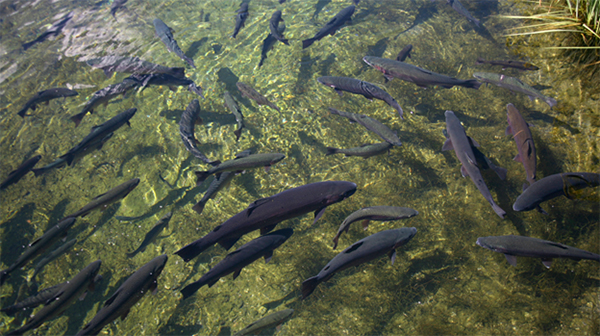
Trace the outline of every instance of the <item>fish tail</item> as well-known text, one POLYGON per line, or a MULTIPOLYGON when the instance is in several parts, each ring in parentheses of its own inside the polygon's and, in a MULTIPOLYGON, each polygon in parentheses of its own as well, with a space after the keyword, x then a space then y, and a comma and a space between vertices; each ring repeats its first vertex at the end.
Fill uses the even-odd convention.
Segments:
POLYGON ((336 154, 338 151, 338 149, 333 147, 326 147, 327 151, 328 152, 324 155, 329 155, 336 154))
POLYGON ((464 84, 465 87, 470 88, 477 89, 483 84, 474 79, 471 80, 467 80, 464 84))
POLYGON ((46 169, 42 168, 38 168, 36 169, 32 169, 32 171, 36 177, 37 177, 45 173, 46 171, 46 169))
POLYGON ((204 244, 203 241, 204 239, 200 239, 192 243, 185 246, 179 250, 175 252, 175 254, 180 256, 186 262, 192 259, 202 252, 208 248, 207 244, 204 244))
POLYGON ((191 296, 192 295, 200 289, 204 284, 203 282, 197 281, 187 286, 180 291, 182 293, 183 297, 184 300, 191 296))
POLYGON ((494 211, 495 211, 497 215, 503 219, 506 214, 506 212, 496 204, 494 203, 492 203, 492 207, 494 211))
POLYGON ((126 253, 126 256, 129 258, 133 258, 136 254, 137 256, 138 250, 137 250, 131 253, 126 253))
POLYGON ((177 67, 175 68, 171 68, 171 70, 169 71, 172 76, 181 78, 185 77, 185 68, 181 67, 177 67))
POLYGON ((241 135, 242 129, 240 128, 241 129, 236 129, 234 132, 234 133, 236 136, 236 141, 239 141, 239 139, 241 135))
POLYGON ((189 85, 189 91, 195 93, 204 99, 203 92, 202 88, 194 83, 193 83, 189 85))
POLYGON ((303 40, 302 43, 302 48, 304 49, 308 47, 314 43, 315 41, 315 39, 313 38, 308 38, 310 39, 303 40))
POLYGON ((198 213, 199 214, 201 214, 205 206, 205 203, 201 202, 198 202, 198 203, 194 205, 192 209, 198 213))
POLYGON ((36 41, 32 41, 30 42, 24 43, 22 46, 24 50, 26 50, 30 48, 30 47, 36 43, 36 41))
POLYGON ((78 127, 83 118, 87 112, 83 112, 85 113, 80 113, 73 116, 69 119, 71 120, 75 123, 75 127, 78 127))
POLYGON ((289 47, 290 43, 289 45, 289 40, 287 39, 281 39, 280 41, 286 45, 288 45, 289 47))
POLYGON ((17 114, 23 118, 24 118, 28 108, 24 108, 20 110, 17 114))
POLYGON ((333 239, 334 240, 332 240, 334 244, 333 246, 333 250, 335 250, 337 248, 339 237, 337 234, 333 239))
POLYGON ((197 171, 195 172, 197 179, 196 184, 197 186, 201 184, 207 177, 211 175, 208 171, 197 171))
POLYGON ((8 270, 4 270, 0 271, 0 286, 8 279, 9 275, 10 274, 6 271, 8 270))
POLYGON ((479 57, 478 58, 475 63, 476 64, 478 65, 485 64, 485 60, 483 58, 479 57))
POLYGON ((549 97, 548 96, 545 100, 545 101, 551 108, 557 105, 557 100, 553 98, 549 97))
POLYGON ((310 295, 314 290, 320 282, 317 276, 315 276, 305 280, 302 284, 302 299, 304 299, 310 295))
POLYGON ((0 312, 4 313, 10 316, 12 316, 18 311, 18 307, 17 309, 14 305, 6 308, 1 309, 0 312))

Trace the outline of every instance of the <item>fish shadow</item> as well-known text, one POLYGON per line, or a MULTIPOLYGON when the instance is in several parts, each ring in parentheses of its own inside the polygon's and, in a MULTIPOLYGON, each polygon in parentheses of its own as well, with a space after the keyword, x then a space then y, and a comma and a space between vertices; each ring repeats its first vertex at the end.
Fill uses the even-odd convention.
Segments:
MULTIPOLYGON (((27 245, 34 240, 36 231, 33 225, 28 224, 31 220, 36 207, 35 203, 27 203, 21 207, 13 217, 0 225, 4 230, 2 237, 2 248, 0 253, 0 257, 5 265, 12 265, 18 258, 24 250, 22 247, 27 245), (25 237, 30 237, 29 239, 25 237)), ((20 270, 15 270, 8 279, 18 279, 18 277, 13 277, 14 272, 20 272, 20 270)))
POLYGON ((199 40, 193 42, 185 53, 186 56, 192 59, 194 59, 202 46, 208 41, 208 37, 204 37, 199 40))
POLYGON ((62 219, 65 217, 66 208, 70 202, 70 199, 64 199, 57 203, 52 210, 49 215, 49 220, 45 230, 47 230, 57 223, 62 219))
POLYGON ((312 69, 315 64, 319 61, 319 57, 311 58, 309 53, 305 51, 302 56, 300 60, 300 67, 298 73, 297 80, 294 87, 294 91, 298 94, 302 94, 307 92, 309 88, 309 84, 312 78, 312 69))
MULTIPOLYGON (((93 228, 89 234, 79 241, 80 244, 86 240, 96 232, 103 226, 112 219, 121 206, 121 201, 111 205, 106 208, 102 213, 102 215, 98 221, 92 226, 93 228)), ((79 232, 83 232, 88 227, 85 227, 79 232)))
POLYGON ((333 53, 332 53, 322 62, 320 62, 320 75, 323 76, 329 76, 330 74, 331 67, 336 61, 337 56, 333 53))
POLYGON ((194 300, 184 300, 179 302, 170 317, 166 324, 165 324, 158 330, 157 335, 186 335, 201 334, 200 330, 204 327, 200 324, 187 325, 179 324, 189 318, 190 311, 197 311, 197 308, 194 304, 194 300))

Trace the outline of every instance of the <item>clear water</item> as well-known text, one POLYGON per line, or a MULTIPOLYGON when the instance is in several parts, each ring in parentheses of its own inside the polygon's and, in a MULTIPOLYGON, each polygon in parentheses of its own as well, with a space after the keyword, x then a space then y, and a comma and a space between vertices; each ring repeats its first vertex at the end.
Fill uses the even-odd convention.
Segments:
MULTIPOLYGON (((584 84, 563 74, 570 65, 548 60, 547 53, 523 42, 508 48, 504 29, 515 24, 497 16, 515 12, 513 3, 501 1, 463 1, 472 14, 483 21, 480 30, 443 2, 361 0, 351 25, 303 50, 299 41, 310 37, 350 1, 251 1, 248 21, 236 39, 231 39, 239 1, 129 1, 114 19, 109 13, 110 2, 58 1, 1 1, 0 80, 0 179, 26 159, 41 153, 39 166, 52 162, 87 135, 90 128, 131 107, 139 112, 101 148, 72 167, 55 170, 37 178, 30 174, 0 193, 1 268, 6 268, 19 256, 23 246, 42 234, 48 226, 125 180, 140 177, 141 184, 119 204, 79 220, 69 235, 83 241, 67 254, 48 265, 25 295, 69 279, 92 260, 102 259, 103 283, 83 301, 74 304, 60 317, 45 323, 33 333, 43 335, 74 334, 95 315, 102 304, 130 274, 157 255, 167 253, 170 259, 159 279, 158 293, 143 297, 126 318, 109 324, 101 333, 116 335, 216 334, 229 335, 270 312, 292 307, 296 312, 277 334, 284 335, 464 334, 598 334, 599 263, 558 259, 548 270, 537 259, 519 258, 515 269, 502 256, 475 245, 479 236, 519 234, 551 240, 599 253, 599 201, 595 191, 573 201, 561 197, 545 204, 549 217, 536 212, 516 213, 510 209, 526 178, 522 165, 511 160, 517 153, 513 138, 504 135, 507 103, 513 103, 533 125, 540 177, 564 171, 598 171, 598 96, 587 92, 584 84), (195 188, 194 171, 208 168, 186 151, 179 136, 178 117, 195 95, 182 88, 153 87, 116 99, 86 117, 78 129, 69 119, 96 90, 121 81, 128 74, 117 74, 109 78, 83 61, 110 54, 135 56, 167 66, 185 66, 184 62, 172 53, 154 35, 153 18, 160 18, 173 29, 180 46, 195 62, 197 69, 186 68, 188 77, 204 88, 206 99, 201 101, 203 124, 195 129, 201 150, 211 159, 229 159, 244 149, 285 153, 287 158, 266 173, 260 168, 239 176, 197 215, 191 208, 211 181, 195 188), (235 281, 227 277, 183 302, 177 289, 198 278, 228 253, 217 245, 186 264, 173 252, 202 236, 255 200, 293 187, 324 180, 346 180, 358 183, 358 191, 350 199, 330 207, 316 226, 308 215, 281 223, 279 227, 294 227, 294 236, 277 250, 269 265, 260 260, 245 268, 235 281), (307 300, 299 300, 301 281, 316 274, 334 255, 330 243, 343 219, 356 209, 376 205, 408 206, 420 211, 417 217, 403 221, 371 224, 367 232, 355 225, 340 240, 340 250, 371 233, 395 227, 414 226, 419 230, 414 239, 399 250, 394 266, 384 257, 340 273, 318 287, 307 300), (423 88, 397 80, 386 83, 380 73, 361 62, 365 54, 393 58, 409 42, 414 48, 411 63, 436 72, 468 80, 475 71, 501 72, 501 68, 475 65, 475 59, 519 59, 514 50, 541 68, 538 72, 503 71, 526 82, 550 87, 543 92, 560 100, 554 111, 544 103, 491 86, 474 89, 423 88), (453 152, 442 152, 445 109, 454 111, 491 161, 508 169, 508 179, 501 182, 491 170, 483 174, 498 204, 509 214, 501 221, 468 178, 460 177, 460 164, 453 152), (381 141, 377 136, 326 111, 328 107, 370 115, 397 131, 403 145, 383 155, 367 159, 325 155, 325 146, 347 148, 381 141), (346 94, 341 97, 315 80, 324 75, 355 77, 382 86, 405 108, 405 122, 384 102, 346 94), (271 13, 281 8, 291 46, 276 44, 262 68, 257 68, 271 13), (80 96, 54 100, 22 119, 16 113, 36 91, 72 85, 80 96), (130 260, 124 254, 135 249, 156 221, 171 209, 175 212, 164 237, 130 260), (34 39, 70 10, 76 14, 59 37, 23 51, 20 44, 34 39), (239 100, 247 125, 239 142, 234 141, 235 119, 223 105, 223 91, 230 90, 239 100), (234 85, 237 80, 247 82, 281 108, 282 113, 239 97, 234 85), (143 216, 138 221, 118 221, 115 216, 143 216)), ((0 288, 2 307, 13 304, 32 267, 25 267, 0 288)), ((0 334, 24 324, 23 316, 15 318, 0 314, 0 334)), ((236 247, 259 236, 254 232, 243 237, 236 247)))

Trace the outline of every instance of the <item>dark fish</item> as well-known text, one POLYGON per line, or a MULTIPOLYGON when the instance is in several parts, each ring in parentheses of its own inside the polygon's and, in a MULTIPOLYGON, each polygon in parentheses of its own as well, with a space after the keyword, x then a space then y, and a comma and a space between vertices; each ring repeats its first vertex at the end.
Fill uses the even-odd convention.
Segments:
POLYGON ((514 160, 522 163, 525 169, 528 181, 530 185, 534 183, 536 178, 536 151, 532 135, 527 123, 513 104, 507 104, 507 111, 508 125, 505 134, 512 134, 517 146, 518 153, 514 160))
POLYGON ((244 234, 260 229, 262 234, 266 234, 275 228, 277 224, 285 220, 303 215, 314 211, 315 219, 313 223, 321 217, 327 206, 337 203, 351 196, 356 190, 356 183, 341 181, 325 181, 305 185, 283 191, 270 197, 257 200, 249 205, 246 209, 237 214, 218 226, 205 236, 187 245, 175 253, 181 257, 187 262, 217 242, 228 251, 244 234))
POLYGON ((535 182, 524 190, 522 194, 518 196, 513 206, 513 210, 518 211, 528 211, 538 207, 540 203, 552 199, 561 195, 571 198, 570 192, 588 187, 595 187, 600 185, 600 174, 595 173, 577 172, 571 173, 561 173, 548 176, 541 179, 535 182))
POLYGON ((411 58, 410 52, 412 51, 413 46, 410 44, 409 44, 403 48, 399 53, 396 58, 397 61, 403 62, 407 57, 411 58))
POLYGON ((207 201, 215 196, 217 192, 223 188, 237 175, 233 172, 223 172, 217 179, 217 177, 212 181, 202 199, 191 208, 199 214, 201 214, 207 201))
POLYGON ((221 278, 233 272, 233 279, 237 278, 244 267, 250 264, 263 256, 267 264, 273 256, 273 251, 287 240, 293 233, 292 229, 286 228, 259 237, 245 244, 238 249, 228 255, 212 268, 198 280, 188 285, 181 290, 184 299, 188 298, 205 285, 211 287, 221 278))
POLYGON ((98 69, 102 69, 107 77, 112 77, 113 72, 121 72, 135 74, 167 74, 176 77, 185 77, 185 69, 182 67, 167 67, 142 60, 136 57, 125 57, 114 55, 91 59, 86 62, 88 65, 98 69))
POLYGON ((509 264, 513 266, 517 266, 517 256, 541 258, 542 262, 546 268, 550 268, 553 258, 566 258, 578 261, 582 259, 594 260, 600 262, 600 255, 573 247, 550 241, 530 237, 510 235, 500 236, 481 237, 476 240, 477 245, 495 252, 504 254, 509 264))
POLYGON ((143 252, 148 245, 155 241, 164 228, 168 228, 168 224, 172 216, 172 212, 169 212, 163 216, 153 227, 150 231, 146 233, 145 238, 137 249, 131 253, 126 253, 127 257, 132 258, 140 252, 143 252))
POLYGON ((282 4, 286 2, 286 0, 279 0, 279 4, 282 4))
POLYGON ((119 114, 100 125, 95 126, 91 128, 91 131, 82 141, 72 148, 65 154, 60 157, 65 159, 70 166, 77 156, 82 156, 83 152, 88 152, 89 149, 96 144, 105 140, 108 134, 112 133, 125 124, 130 125, 129 120, 133 117, 137 110, 136 107, 125 111, 119 114))
POLYGON ((116 19, 116 13, 118 9, 123 8, 127 8, 123 5, 129 0, 114 0, 110 8, 110 12, 112 16, 116 19))
POLYGON ((360 156, 366 158, 373 156, 382 154, 388 151, 393 145, 387 142, 382 143, 374 144, 364 144, 359 147, 350 148, 346 149, 340 149, 331 147, 327 147, 327 151, 326 155, 330 155, 339 153, 343 154, 347 157, 352 156, 360 156))
POLYGON ((279 153, 263 153, 261 154, 254 154, 243 157, 236 157, 235 159, 226 161, 222 163, 219 161, 214 162, 216 165, 207 171, 196 171, 195 173, 197 177, 197 186, 201 183, 209 176, 215 174, 219 178, 220 174, 224 172, 241 172, 251 168, 264 167, 268 171, 270 166, 284 159, 286 155, 279 153))
POLYGON ((99 271, 101 265, 101 261, 97 260, 88 265, 69 281, 63 284, 57 292, 51 298, 46 301, 45 306, 41 309, 22 327, 9 333, 8 335, 21 335, 29 330, 37 328, 45 322, 61 314, 76 300, 85 296, 85 292, 89 289, 94 290, 94 281, 99 271))
POLYGON ((401 146, 401 142, 398 137, 393 131, 383 124, 375 119, 369 117, 363 114, 356 114, 348 112, 340 111, 329 107, 330 112, 333 114, 339 115, 348 119, 352 122, 356 122, 373 132, 380 136, 384 140, 393 145, 397 146, 401 146))
POLYGON ((229 92, 225 91, 224 96, 225 107, 229 109, 235 117, 238 128, 233 132, 236 136, 236 141, 239 141, 240 135, 241 137, 242 128, 244 128, 244 118, 241 110, 234 99, 229 92))
POLYGON ((31 278, 33 280, 36 276, 44 267, 46 265, 63 254, 77 243, 77 239, 75 238, 63 244, 56 249, 51 252, 46 256, 37 262, 34 268, 34 272, 31 278))
POLYGON ((302 299, 308 297, 320 283, 328 280, 336 273, 353 266, 361 264, 377 258, 384 254, 388 254, 393 265, 395 259, 396 253, 395 249, 405 244, 412 239, 417 232, 416 228, 412 227, 410 228, 404 228, 381 231, 358 241, 341 252, 328 263, 317 275, 305 280, 302 284, 302 299))
POLYGON ((460 14, 466 17, 468 21, 472 22, 478 27, 480 26, 480 22, 479 20, 474 18, 466 8, 457 0, 446 0, 449 5, 460 14))
POLYGON ((363 56, 363 61, 377 70, 382 72, 387 79, 390 80, 397 78, 414 83, 421 87, 426 87, 430 85, 438 85, 445 88, 450 88, 454 86, 462 86, 469 88, 478 89, 481 84, 476 80, 462 80, 429 71, 404 62, 371 56, 363 56))
POLYGON ((235 11, 237 13, 235 26, 234 31, 231 37, 235 39, 241 29, 245 26, 245 22, 249 14, 248 13, 248 2, 242 2, 239 9, 235 11))
POLYGON ((22 47, 26 50, 35 44, 39 43, 44 41, 50 37, 55 37, 59 35, 65 26, 74 16, 74 12, 70 12, 67 14, 58 21, 54 23, 51 27, 47 29, 47 31, 43 33, 34 40, 23 44, 22 47))
POLYGON ((268 99, 259 93, 254 89, 248 85, 242 82, 237 82, 236 85, 241 94, 246 97, 255 101, 260 105, 265 105, 270 107, 280 112, 282 111, 278 108, 275 104, 271 103, 268 99))
POLYGON ((322 84, 334 88, 335 92, 342 96, 342 91, 350 92, 350 93, 362 95, 366 98, 370 100, 374 98, 382 100, 398 111, 399 116, 403 119, 403 111, 395 99, 385 91, 374 84, 356 79, 347 77, 323 76, 325 77, 318 77, 317 81, 322 84))
POLYGON ((514 92, 518 92, 526 94, 532 101, 535 97, 547 103, 552 109, 557 103, 556 99, 543 95, 541 92, 528 85, 524 83, 519 79, 499 74, 478 72, 476 72, 472 75, 481 82, 494 84, 500 87, 510 90, 514 92))
POLYGON ((476 62, 477 65, 484 64, 497 65, 502 66, 502 69, 509 68, 514 68, 522 70, 539 70, 538 67, 528 62, 517 61, 507 60, 509 61, 499 60, 486 60, 480 57, 479 57, 476 62))
POLYGON ((193 99, 182 114, 179 124, 180 135, 186 149, 192 153, 197 158, 208 164, 214 163, 204 155, 196 146, 200 142, 195 137, 195 124, 202 124, 202 119, 198 115, 200 111, 199 102, 197 99, 193 99))
MULTIPOLYGON (((263 39, 263 44, 261 54, 261 59, 258 66, 259 68, 264 64, 264 60, 267 58, 267 54, 274 46, 277 41, 277 40, 270 32, 264 40, 263 39)), ((286 28, 285 24, 281 22, 281 24, 277 26, 278 33, 282 35, 286 28)))
POLYGON ((187 63, 193 68, 196 68, 193 60, 185 55, 178 45, 173 35, 173 30, 169 27, 161 20, 157 18, 153 20, 156 36, 164 43, 167 48, 169 52, 173 52, 179 57, 187 63))
POLYGON ((33 169, 33 168, 41 158, 41 155, 37 155, 22 163, 19 167, 9 173, 8 177, 0 184, 0 190, 4 189, 13 184, 17 182, 30 171, 33 169))
MULTIPOLYGON (((501 180, 506 180, 507 170, 504 168, 494 165, 489 158, 484 155, 478 148, 479 144, 473 139, 469 137, 470 142, 471 144, 471 148, 474 154, 476 164, 480 170, 484 170, 491 169, 498 175, 501 180)), ((444 136, 448 138, 446 130, 443 130, 444 136)))
POLYGON ((202 88, 191 80, 185 77, 176 77, 171 75, 165 74, 150 74, 146 75, 133 75, 125 79, 137 80, 144 89, 149 85, 161 85, 168 86, 170 90, 175 91, 175 86, 187 86, 189 91, 198 95, 204 99, 202 88))
POLYGON ((97 196, 89 203, 76 212, 66 217, 69 218, 84 217, 92 211, 99 208, 102 210, 106 209, 109 205, 125 197, 139 184, 140 180, 139 178, 134 178, 117 186, 102 194, 97 196))
POLYGON ((27 110, 30 108, 35 111, 37 107, 37 104, 44 103, 48 104, 50 100, 62 97, 69 97, 78 95, 77 91, 70 90, 66 88, 54 88, 46 90, 36 93, 30 100, 29 99, 23 107, 17 114, 23 118, 26 114, 27 110))
POLYGON ((61 286, 66 283, 62 283, 44 289, 39 292, 33 296, 27 298, 17 303, 6 308, 1 309, 0 311, 10 316, 14 316, 17 312, 36 307, 46 302, 55 296, 58 291, 59 291, 61 286))
POLYGON ((276 10, 272 15, 272 16, 269 22, 270 34, 278 40, 287 45, 289 45, 288 39, 284 39, 282 32, 280 32, 278 27, 280 21, 284 21, 281 16, 282 16, 282 12, 280 10, 276 10))
POLYGON ((368 225, 371 220, 380 221, 389 221, 410 218, 418 215, 418 211, 410 208, 390 206, 374 206, 372 207, 363 208, 352 213, 344 220, 340 226, 336 235, 333 239, 334 244, 333 249, 335 250, 338 244, 339 237, 345 232, 347 233, 351 223, 358 221, 362 221, 362 226, 365 231, 368 227, 368 225))
POLYGON ((313 19, 317 18, 318 16, 325 6, 327 6, 333 0, 318 0, 316 4, 315 5, 315 10, 312 16, 313 19))
POLYGON ((65 218, 49 229, 41 236, 27 246, 27 247, 15 262, 8 269, 0 271, 0 285, 2 285, 6 280, 11 272, 23 266, 29 261, 33 259, 39 255, 61 238, 66 238, 68 229, 74 224, 76 218, 65 218))
POLYGON ((351 21, 351 17, 355 11, 355 7, 356 6, 352 5, 345 8, 335 15, 331 20, 327 22, 325 26, 318 31, 313 37, 302 41, 303 49, 307 48, 315 42, 323 38, 328 35, 334 35, 336 31, 340 28, 347 22, 351 21))
POLYGON ((294 309, 286 309, 270 314, 254 322, 243 329, 232 335, 235 336, 260 335, 262 331, 271 328, 278 326, 282 324, 291 317, 294 312, 294 309))
POLYGON ((101 104, 107 105, 110 100, 115 97, 121 95, 125 96, 128 91, 138 86, 139 82, 135 80, 125 79, 123 82, 111 85, 96 92, 92 96, 86 103, 84 107, 80 113, 75 115, 70 118, 75 124, 77 128, 81 121, 88 112, 93 113, 96 107, 101 104))
POLYGON ((96 335, 108 324, 120 316, 124 320, 131 307, 137 303, 144 295, 148 291, 157 291, 157 278, 161 273, 168 259, 167 255, 162 255, 153 259, 135 272, 124 282, 121 285, 105 303, 91 321, 87 323, 77 335, 96 335))
POLYGON ((497 205, 493 199, 491 194, 484 181, 480 171, 477 165, 477 160, 471 147, 472 146, 476 147, 480 146, 474 140, 467 136, 459 120, 452 111, 446 111, 445 114, 446 119, 447 139, 442 148, 443 151, 453 149, 462 165, 461 168, 462 177, 469 176, 480 192, 490 204, 499 217, 504 218, 506 212, 497 205))

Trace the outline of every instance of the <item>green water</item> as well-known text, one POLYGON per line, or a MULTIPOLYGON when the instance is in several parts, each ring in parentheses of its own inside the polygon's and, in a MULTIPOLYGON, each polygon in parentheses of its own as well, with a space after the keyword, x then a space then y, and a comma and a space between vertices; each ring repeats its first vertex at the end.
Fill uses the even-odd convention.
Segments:
MULTIPOLYGON (((0 179, 27 158, 41 153, 40 166, 51 162, 80 141, 92 127, 129 108, 136 107, 139 112, 102 147, 72 167, 55 170, 36 178, 30 173, 18 183, 0 192, 1 269, 15 261, 25 244, 40 236, 49 225, 82 207, 94 197, 131 178, 141 178, 140 185, 119 204, 78 219, 70 235, 83 241, 62 257, 47 265, 36 281, 39 290, 67 280, 92 261, 101 258, 103 283, 83 301, 73 304, 62 316, 44 324, 33 333, 43 335, 74 334, 95 315, 102 304, 131 273, 159 254, 169 253, 169 262, 159 278, 158 293, 143 297, 126 318, 106 326, 101 335, 160 335, 173 334, 227 335, 274 311, 292 307, 296 312, 277 334, 282 335, 465 334, 598 334, 600 266, 597 262, 559 259, 547 270, 538 259, 520 258, 515 269, 502 256, 474 244, 480 236, 519 234, 551 240, 598 253, 600 244, 597 190, 573 201, 560 197, 544 204, 549 217, 536 212, 516 213, 510 210, 525 181, 524 167, 511 159, 518 153, 512 137, 504 135, 507 103, 513 103, 531 124, 538 155, 538 177, 569 171, 598 172, 599 94, 565 74, 569 67, 522 41, 508 49, 504 29, 515 24, 496 15, 516 13, 511 2, 463 2, 484 28, 478 29, 443 2, 361 0, 351 24, 302 51, 300 40, 309 38, 350 1, 330 1, 314 19, 316 1, 250 1, 250 17, 236 39, 231 39, 239 1, 129 1, 113 20, 108 3, 83 1, 1 2, 0 79, 0 179), (153 18, 160 18, 174 30, 181 49, 194 59, 197 69, 186 68, 188 77, 204 88, 206 99, 200 101, 204 125, 195 127, 200 150, 212 159, 226 160, 251 147, 260 152, 283 152, 287 157, 268 172, 258 168, 239 176, 198 214, 191 209, 210 181, 195 189, 194 171, 209 168, 186 151, 179 135, 179 116, 195 95, 182 88, 152 87, 115 100, 86 117, 77 129, 69 119, 96 90, 121 81, 127 74, 117 74, 109 78, 83 61, 110 54, 128 55, 169 66, 186 65, 154 37, 153 18), (311 214, 284 222, 277 227, 293 227, 296 233, 276 251, 269 265, 260 260, 246 267, 235 281, 229 276, 181 303, 178 289, 197 279, 227 254, 217 245, 186 264, 173 252, 205 234, 255 200, 297 186, 324 180, 355 181, 359 189, 351 198, 332 206, 313 227, 311 214), (339 250, 379 230, 405 226, 416 226, 418 234, 399 251, 394 266, 385 257, 342 272, 319 286, 307 300, 299 300, 301 282, 317 273, 334 255, 331 241, 343 219, 356 209, 377 205, 407 206, 420 211, 418 216, 401 222, 372 222, 367 232, 354 225, 340 240, 339 250), (386 84, 381 74, 362 62, 365 54, 393 58, 408 43, 414 46, 411 64, 463 79, 470 79, 474 71, 501 72, 500 68, 475 65, 475 59, 518 59, 515 49, 541 68, 537 72, 503 71, 528 83, 551 87, 542 92, 560 101, 556 109, 497 87, 426 89, 396 79, 386 84), (501 221, 468 178, 461 177, 460 164, 453 152, 442 152, 445 109, 454 111, 491 161, 509 170, 506 182, 489 170, 483 174, 495 200, 509 214, 501 221), (377 136, 326 111, 328 107, 370 115, 397 131, 403 145, 383 155, 366 159, 325 156, 325 146, 345 148, 381 141, 377 136), (344 93, 342 98, 315 80, 324 75, 355 77, 384 87, 405 110, 405 122, 384 102, 344 93), (260 70, 257 66, 271 13, 281 8, 291 46, 277 43, 260 70), (37 91, 73 85, 80 96, 54 100, 22 119, 15 113, 37 91), (175 213, 162 238, 131 260, 124 255, 134 250, 157 220, 172 209, 175 213), (73 9, 75 16, 58 39, 41 43, 24 52, 20 46, 42 33, 50 24, 73 9), (223 91, 230 90, 239 101, 247 123, 239 143, 234 140, 235 119, 223 105, 223 91), (281 108, 282 113, 239 97, 234 85, 237 80, 247 82, 281 108), (140 221, 119 221, 113 217, 150 214, 140 221), (398 36, 418 18, 424 21, 398 36)), ((25 267, 0 288, 1 306, 11 305, 31 269, 25 267)), ((24 320, 0 314, 0 334, 18 327, 24 320)), ((243 237, 236 247, 259 236, 254 232, 243 237)))

